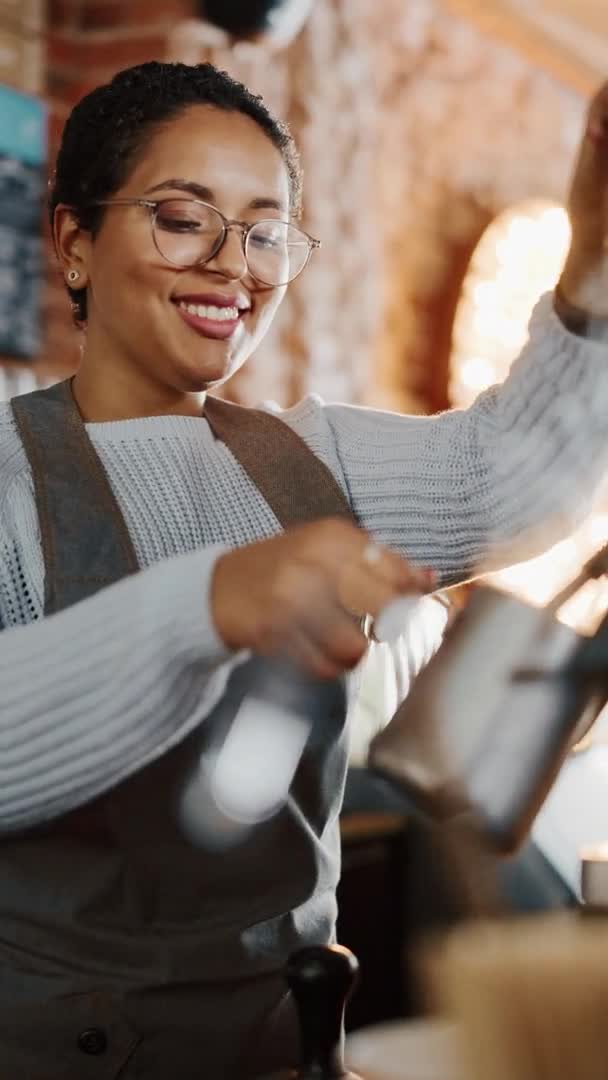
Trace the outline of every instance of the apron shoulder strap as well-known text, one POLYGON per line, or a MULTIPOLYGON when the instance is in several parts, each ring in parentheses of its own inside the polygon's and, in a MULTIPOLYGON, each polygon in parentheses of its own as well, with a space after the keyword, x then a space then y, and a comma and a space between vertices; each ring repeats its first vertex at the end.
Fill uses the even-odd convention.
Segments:
POLYGON ((89 438, 73 398, 69 381, 65 381, 48 388, 12 398, 11 405, 17 428, 32 470, 45 570, 45 615, 59 611, 109 585, 138 569, 136 554, 120 509, 102 464, 89 438))
POLYGON ((327 516, 341 516, 353 520, 354 514, 346 497, 330 470, 289 426, 277 417, 258 409, 247 408, 209 396, 205 404, 204 415, 216 437, 226 445, 270 506, 281 525, 285 528, 327 516))

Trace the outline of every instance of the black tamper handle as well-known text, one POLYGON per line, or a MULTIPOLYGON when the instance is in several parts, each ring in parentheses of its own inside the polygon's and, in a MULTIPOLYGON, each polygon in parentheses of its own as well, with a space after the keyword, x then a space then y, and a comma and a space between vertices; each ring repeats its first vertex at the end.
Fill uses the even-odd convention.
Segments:
POLYGON ((362 1080, 345 1069, 342 1050, 342 1035, 345 1004, 354 987, 358 973, 358 963, 352 952, 340 945, 329 946, 310 946, 293 953, 289 959, 286 972, 287 980, 295 1002, 299 1018, 301 1045, 301 1064, 294 1076, 295 1080, 362 1080))

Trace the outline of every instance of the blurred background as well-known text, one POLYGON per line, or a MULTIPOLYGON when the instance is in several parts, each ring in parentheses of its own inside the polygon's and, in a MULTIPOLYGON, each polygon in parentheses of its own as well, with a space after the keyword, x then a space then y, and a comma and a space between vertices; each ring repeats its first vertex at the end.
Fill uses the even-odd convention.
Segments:
MULTIPOLYGON (((260 93, 290 125, 302 152, 305 176, 305 229, 322 240, 322 249, 290 289, 274 328, 253 358, 226 388, 226 395, 247 405, 269 399, 288 406, 309 392, 344 401, 420 414, 469 404, 480 390, 503 379, 524 341, 533 306, 558 278, 568 242, 568 223, 563 204, 588 98, 608 73, 608 18, 598 0, 315 0, 0 0, 0 400, 69 376, 77 367, 81 340, 57 269, 44 212, 44 193, 64 123, 72 107, 85 93, 124 67, 152 59, 216 63, 260 93)), ((354 1025, 405 1011, 402 971, 394 960, 395 944, 403 935, 403 819, 389 801, 379 799, 386 812, 381 825, 353 815, 345 824, 341 940, 354 944, 364 962, 369 993, 360 993, 350 1015, 354 1025), (381 896, 385 907, 366 939, 361 911, 377 909, 381 896)), ((608 500, 603 499, 578 533, 541 558, 495 576, 499 585, 534 603, 545 603, 608 536, 608 500)), ((597 584, 563 616, 580 629, 593 625, 608 596, 597 584)), ((384 675, 377 671, 374 695, 384 675)))

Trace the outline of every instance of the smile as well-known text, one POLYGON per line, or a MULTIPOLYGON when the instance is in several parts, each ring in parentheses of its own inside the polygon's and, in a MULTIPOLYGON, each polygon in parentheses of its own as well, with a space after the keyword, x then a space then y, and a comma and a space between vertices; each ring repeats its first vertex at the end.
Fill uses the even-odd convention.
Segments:
POLYGON ((213 321, 233 321, 239 318, 239 311, 236 306, 224 307, 220 307, 213 305, 197 304, 181 302, 178 305, 180 309, 201 319, 209 319, 213 321))
POLYGON ((177 301, 176 306, 178 311, 183 320, 194 330, 204 337, 219 340, 227 340, 233 335, 245 311, 240 309, 236 306, 219 306, 212 304, 203 304, 184 301, 177 301))

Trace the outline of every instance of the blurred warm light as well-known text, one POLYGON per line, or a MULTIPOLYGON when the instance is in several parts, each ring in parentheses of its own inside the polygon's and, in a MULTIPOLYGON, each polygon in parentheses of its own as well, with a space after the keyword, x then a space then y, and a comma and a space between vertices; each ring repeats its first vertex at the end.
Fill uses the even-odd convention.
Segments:
MULTIPOLYGON (((569 220, 563 207, 535 199, 500 214, 485 232, 472 258, 455 319, 449 391, 452 403, 457 407, 467 407, 481 391, 505 378, 513 361, 526 341, 528 324, 533 308, 542 294, 556 285, 566 255, 570 236, 569 220)), ((556 545, 542 556, 488 577, 493 584, 533 604, 544 605, 578 572, 585 561, 603 543, 608 542, 608 514, 598 512, 587 519, 573 536, 556 545)), ((593 632, 608 605, 608 584, 591 582, 561 609, 560 619, 579 630, 593 632)))
POLYGON ((505 378, 512 362, 526 341, 528 322, 534 306, 541 295, 554 287, 561 271, 569 243, 570 227, 564 208, 541 201, 532 201, 500 214, 485 232, 472 258, 455 319, 449 393, 452 403, 458 407, 466 407, 482 389, 505 378))

